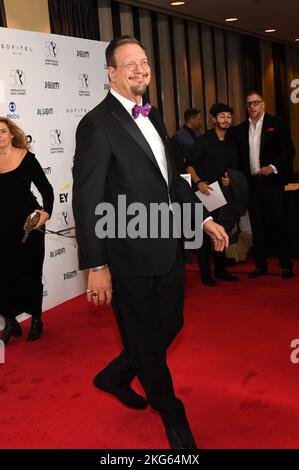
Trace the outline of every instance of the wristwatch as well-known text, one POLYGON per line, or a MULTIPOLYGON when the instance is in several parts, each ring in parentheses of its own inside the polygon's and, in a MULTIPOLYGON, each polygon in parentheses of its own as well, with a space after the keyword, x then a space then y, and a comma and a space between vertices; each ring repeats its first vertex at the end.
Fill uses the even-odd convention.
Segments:
POLYGON ((89 269, 89 271, 94 272, 100 271, 106 268, 107 267, 109 266, 106 264, 92 268, 89 269))

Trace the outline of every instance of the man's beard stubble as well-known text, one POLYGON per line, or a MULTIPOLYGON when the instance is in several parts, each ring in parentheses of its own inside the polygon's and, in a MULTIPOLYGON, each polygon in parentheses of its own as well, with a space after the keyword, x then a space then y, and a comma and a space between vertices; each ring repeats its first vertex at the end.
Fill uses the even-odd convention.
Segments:
MULTIPOLYGON (((134 96, 140 96, 140 97, 144 95, 147 89, 148 85, 149 84, 145 84, 143 85, 132 85, 131 87, 131 91, 134 96)), ((145 74, 144 77, 147 78, 148 78, 149 74, 145 74)), ((132 76, 131 78, 133 78, 132 76)))
POLYGON ((230 126, 230 124, 228 123, 218 123, 217 121, 216 125, 218 129, 223 130, 227 130, 230 126))
POLYGON ((143 85, 141 86, 131 86, 131 90, 133 95, 136 96, 143 96, 145 93, 147 89, 147 85, 143 85))

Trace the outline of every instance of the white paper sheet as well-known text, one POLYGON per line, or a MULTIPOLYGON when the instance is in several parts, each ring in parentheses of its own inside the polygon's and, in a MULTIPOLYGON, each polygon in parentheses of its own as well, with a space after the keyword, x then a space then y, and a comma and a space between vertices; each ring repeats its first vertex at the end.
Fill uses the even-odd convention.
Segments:
POLYGON ((218 181, 208 185, 212 188, 213 188, 213 191, 210 191, 209 195, 203 194, 202 192, 198 191, 195 193, 207 209, 210 213, 211 212, 227 204, 227 202, 223 194, 219 185, 218 181))

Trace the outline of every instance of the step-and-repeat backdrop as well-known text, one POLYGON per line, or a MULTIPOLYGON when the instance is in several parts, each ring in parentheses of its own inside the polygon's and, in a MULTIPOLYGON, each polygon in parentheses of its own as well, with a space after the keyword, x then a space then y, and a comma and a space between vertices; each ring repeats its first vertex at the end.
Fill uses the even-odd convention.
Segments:
MULTIPOLYGON (((72 169, 75 144, 75 131, 80 119, 103 99, 109 88, 105 63, 105 50, 107 43, 63 36, 4 28, 0 28, 0 115, 10 118, 25 131, 31 143, 31 151, 35 154, 54 189, 55 197, 54 209, 51 220, 47 224, 47 228, 53 231, 61 231, 66 235, 74 235, 74 220, 72 210, 72 169)), ((76 239, 46 234, 46 250, 43 279, 44 289, 44 298, 43 311, 81 294, 85 289, 85 273, 78 270, 76 239)), ((41 200, 36 188, 32 187, 34 194, 41 200)))

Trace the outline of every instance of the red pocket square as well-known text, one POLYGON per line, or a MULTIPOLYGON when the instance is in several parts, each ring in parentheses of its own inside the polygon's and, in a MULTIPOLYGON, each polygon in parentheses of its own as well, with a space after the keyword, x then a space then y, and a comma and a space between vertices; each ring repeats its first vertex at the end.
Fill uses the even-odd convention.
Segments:
POLYGON ((268 132, 272 132, 276 129, 272 128, 267 128, 266 131, 268 132))

